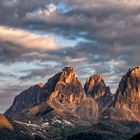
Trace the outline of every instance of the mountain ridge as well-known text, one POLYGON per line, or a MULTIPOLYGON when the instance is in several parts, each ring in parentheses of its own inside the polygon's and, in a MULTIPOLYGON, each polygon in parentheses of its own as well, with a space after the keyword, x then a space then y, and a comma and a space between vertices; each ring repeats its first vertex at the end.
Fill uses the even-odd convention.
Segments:
MULTIPOLYGON (((16 97, 12 105, 5 113, 5 115, 18 122, 24 122, 25 127, 29 126, 33 132, 34 128, 29 124, 32 123, 35 125, 39 125, 43 130, 38 131, 44 136, 44 129, 47 129, 50 134, 49 126, 54 131, 55 127, 59 129, 67 126, 71 129, 79 125, 85 125, 89 126, 97 124, 106 121, 110 126, 115 125, 120 129, 122 128, 117 125, 123 122, 127 127, 129 128, 127 133, 130 132, 132 125, 136 123, 133 122, 140 122, 140 114, 139 110, 140 96, 140 67, 136 67, 129 70, 122 78, 117 89, 116 94, 113 95, 110 91, 110 87, 105 84, 103 77, 99 74, 95 74, 89 77, 83 87, 73 67, 65 67, 62 71, 56 74, 45 83, 40 83, 24 91, 16 97)), ((136 125, 137 127, 135 131, 138 132, 139 125, 136 125)), ((116 136, 116 132, 111 132, 115 134, 116 136)), ((135 132, 132 133, 135 134, 135 132)))

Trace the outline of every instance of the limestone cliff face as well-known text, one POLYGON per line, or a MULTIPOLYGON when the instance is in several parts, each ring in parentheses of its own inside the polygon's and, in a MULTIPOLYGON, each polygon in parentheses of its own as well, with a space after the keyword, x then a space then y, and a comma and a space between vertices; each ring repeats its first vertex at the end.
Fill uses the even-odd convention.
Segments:
POLYGON ((84 84, 84 89, 87 96, 92 98, 94 100, 95 104, 94 105, 94 109, 96 106, 96 112, 99 112, 97 113, 96 114, 97 117, 93 116, 96 118, 99 118, 95 120, 99 120, 103 118, 104 118, 106 110, 108 110, 108 108, 113 97, 110 91, 110 88, 107 86, 106 85, 103 78, 100 74, 96 74, 94 75, 93 75, 87 80, 85 86, 84 84))
POLYGON ((84 88, 87 95, 87 96, 91 96, 94 100, 100 104, 100 103, 104 103, 108 100, 110 99, 111 95, 110 88, 106 86, 105 82, 104 81, 104 80, 100 74, 96 74, 92 76, 87 80, 85 85, 84 88))
POLYGON ((139 120, 140 118, 140 67, 136 67, 134 68, 129 70, 122 78, 119 84, 119 86, 116 93, 114 97, 112 113, 110 114, 113 114, 113 118, 117 119, 118 116, 118 119, 129 120, 139 120))
POLYGON ((62 109, 63 108, 68 109, 70 111, 72 110, 79 104, 83 101, 86 95, 85 95, 81 82, 79 81, 77 76, 76 73, 72 67, 67 67, 63 69, 60 77, 59 80, 56 85, 54 91, 49 98, 49 101, 48 101, 54 108, 58 108, 60 106, 61 111, 62 109))
POLYGON ((119 105, 121 105, 119 106, 124 105, 130 109, 132 109, 134 111, 139 111, 140 107, 140 67, 135 67, 137 68, 134 68, 130 70, 123 76, 118 88, 117 92, 116 93, 115 102, 115 106, 119 105))
POLYGON ((63 69, 62 73, 58 82, 56 85, 55 90, 51 95, 48 100, 49 105, 55 110, 60 113, 64 115, 68 113, 69 113, 74 116, 80 118, 78 119, 91 122, 94 122, 98 120, 98 106, 94 99, 90 96, 87 96, 84 90, 80 81, 79 80, 75 71, 72 67, 67 67, 63 69))

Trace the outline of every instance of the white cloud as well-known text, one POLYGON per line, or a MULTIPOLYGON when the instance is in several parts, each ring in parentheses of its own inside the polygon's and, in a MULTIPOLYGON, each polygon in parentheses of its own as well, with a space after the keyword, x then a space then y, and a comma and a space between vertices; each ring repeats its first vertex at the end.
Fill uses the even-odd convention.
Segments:
POLYGON ((59 43, 51 36, 47 35, 38 35, 21 29, 17 29, 1 26, 0 27, 0 41, 6 41, 11 42, 17 45, 22 46, 29 48, 38 49, 52 50, 57 49, 61 47, 59 43))

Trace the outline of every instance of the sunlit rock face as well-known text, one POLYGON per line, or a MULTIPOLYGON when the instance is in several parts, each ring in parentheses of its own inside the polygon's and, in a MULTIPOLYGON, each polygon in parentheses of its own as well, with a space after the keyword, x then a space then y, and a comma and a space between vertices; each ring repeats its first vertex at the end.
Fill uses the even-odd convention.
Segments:
POLYGON ((0 129, 4 129, 5 128, 11 130, 13 130, 13 126, 12 125, 8 119, 8 117, 7 119, 4 115, 0 114, 0 129))
POLYGON ((130 109, 134 111, 139 111, 140 107, 140 67, 136 67, 136 68, 130 70, 123 76, 118 88, 116 95, 115 102, 116 100, 115 104, 116 106, 119 105, 124 105, 130 109))
POLYGON ((104 81, 104 80, 100 74, 96 74, 92 76, 87 80, 85 85, 84 88, 87 95, 88 96, 89 96, 93 97, 95 101, 100 102, 103 98, 103 100, 109 96, 111 95, 110 90, 110 88, 106 86, 105 82, 104 81))
POLYGON ((98 120, 102 118, 104 118, 105 114, 104 116, 105 113, 103 112, 107 112, 105 111, 109 109, 108 108, 113 97, 110 91, 110 88, 107 86, 106 85, 103 78, 100 74, 97 74, 93 75, 87 80, 85 86, 84 84, 84 89, 87 96, 92 98, 94 100, 95 104, 94 109, 96 106, 96 109, 98 113, 95 114, 99 117, 97 117, 93 116, 96 118, 98 118, 98 120))
POLYGON ((86 121, 91 121, 93 122, 97 120, 98 120, 98 107, 96 103, 92 97, 88 97, 85 93, 81 83, 79 80, 75 71, 72 67, 67 67, 63 69, 59 80, 56 85, 55 90, 51 95, 48 100, 49 105, 55 110, 60 113, 64 115, 69 113, 74 116, 79 118, 79 119, 88 122, 86 121))
POLYGON ((70 111, 74 109, 74 107, 75 107, 83 101, 86 95, 85 95, 81 82, 79 81, 76 73, 72 67, 67 67, 63 69, 60 77, 59 80, 56 85, 55 90, 51 95, 49 98, 49 102, 53 107, 58 108, 60 106, 61 111, 63 109, 61 108, 66 108, 70 111))
MULTIPOLYGON (((41 114, 45 114, 42 112, 49 113, 47 112, 52 111, 57 114, 61 114, 61 116, 65 116, 67 114, 71 114, 71 115, 79 118, 80 119, 85 121, 92 120, 92 121, 97 120, 98 112, 98 106, 93 97, 89 96, 86 95, 81 83, 79 80, 77 75, 75 71, 72 67, 65 67, 62 71, 58 73, 48 80, 48 82, 44 83, 46 84, 40 83, 26 90, 17 96, 14 101, 12 106, 7 110, 5 114, 10 117, 15 119, 20 118, 22 118, 19 116, 23 116, 20 114, 36 115, 41 114)), ((99 88, 101 87, 96 87, 99 88)))
POLYGON ((113 103, 113 111, 112 113, 114 118, 120 119, 133 120, 139 120, 140 118, 140 67, 136 67, 134 68, 129 70, 122 78, 119 84, 119 86, 116 93, 113 103), (116 117, 119 116, 119 118, 116 117), (118 114, 117 112, 118 110, 118 114))

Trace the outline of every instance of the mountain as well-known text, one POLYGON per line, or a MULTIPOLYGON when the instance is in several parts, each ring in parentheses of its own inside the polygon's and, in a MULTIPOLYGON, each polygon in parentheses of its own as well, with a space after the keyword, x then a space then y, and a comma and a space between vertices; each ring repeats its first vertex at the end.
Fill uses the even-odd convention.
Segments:
POLYGON ((87 80, 85 86, 84 84, 84 89, 86 93, 87 96, 90 96, 94 98, 96 100, 94 101, 100 102, 100 100, 104 100, 104 96, 105 98, 111 96, 110 88, 106 86, 106 85, 103 78, 100 74, 96 74, 94 75, 93 75, 87 80))
POLYGON ((110 88, 107 86, 106 85, 103 78, 100 74, 96 74, 91 76, 90 77, 86 82, 84 86, 84 88, 86 95, 93 98, 96 103, 96 104, 98 107, 98 118, 101 118, 103 116, 102 113, 102 112, 106 111, 106 110, 108 107, 113 97, 113 96, 110 91, 110 88))
POLYGON ((140 67, 136 67, 134 68, 129 70, 122 78, 119 84, 119 86, 115 95, 114 98, 112 105, 109 112, 111 114, 111 118, 116 120, 122 120, 139 121, 140 119, 140 67))
POLYGON ((5 112, 5 116, 6 115, 14 119, 21 118, 18 116, 22 116, 22 117, 26 114, 28 114, 27 116, 32 115, 39 115, 48 113, 50 111, 57 113, 60 116, 70 115, 76 117, 74 118, 79 118, 84 121, 92 120, 93 121, 97 119, 98 113, 98 107, 96 104, 95 100, 91 96, 87 96, 84 90, 80 81, 79 80, 77 75, 75 71, 72 67, 65 67, 63 70, 48 80, 48 82, 43 85, 38 84, 26 90, 16 97, 14 101, 12 106, 5 112))
MULTIPOLYGON (((45 102, 49 98, 50 94, 54 91, 56 84, 57 83, 59 78, 61 74, 62 73, 59 73, 57 74, 53 77, 48 80, 48 82, 44 84, 40 83, 35 85, 24 91, 22 93, 15 97, 15 98, 12 105, 5 113, 5 115, 10 116, 12 118, 14 118, 17 113, 19 113, 23 112, 28 109, 34 106, 39 105, 45 102)), ((40 108, 42 107, 38 108, 38 110, 42 109, 40 108)))
POLYGON ((110 89, 105 83, 103 77, 99 74, 95 74, 89 77, 83 87, 73 67, 65 67, 62 71, 56 74, 45 83, 40 83, 35 85, 16 96, 12 105, 4 114, 13 120, 14 125, 19 126, 24 128, 25 133, 28 132, 30 137, 31 135, 33 139, 35 139, 34 135, 42 139, 77 139, 83 137, 87 137, 93 139, 117 140, 118 138, 122 140, 126 140, 134 135, 139 132, 140 128, 139 120, 140 118, 139 106, 140 96, 140 89, 139 91, 140 83, 140 66, 129 70, 122 78, 117 89, 116 94, 111 94, 110 89))

